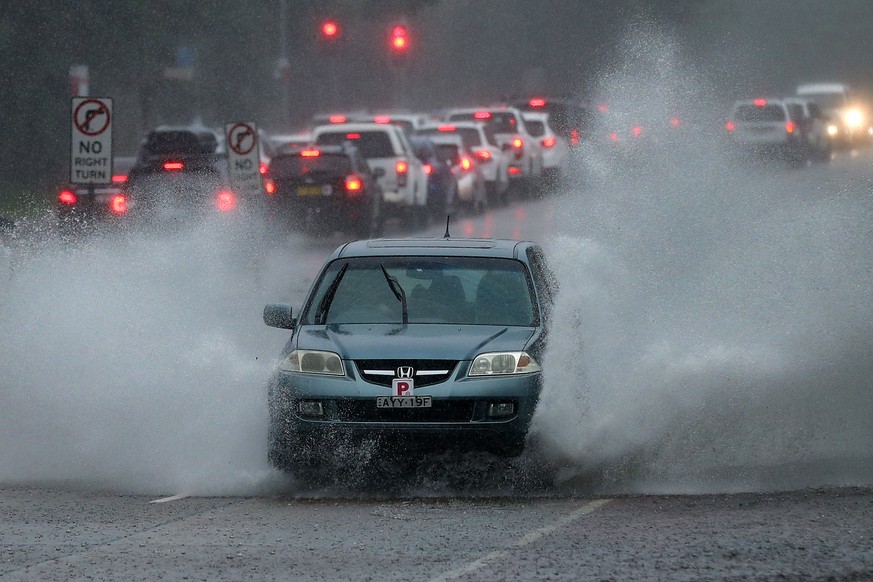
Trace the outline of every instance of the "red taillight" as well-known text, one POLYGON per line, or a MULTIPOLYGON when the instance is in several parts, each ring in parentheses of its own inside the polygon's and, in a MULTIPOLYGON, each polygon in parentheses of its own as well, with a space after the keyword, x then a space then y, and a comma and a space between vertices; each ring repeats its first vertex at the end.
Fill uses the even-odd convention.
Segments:
POLYGON ((265 183, 265 189, 267 194, 270 195, 274 195, 276 190, 276 186, 274 181, 270 180, 266 180, 265 183))
POLYGON ((117 175, 113 175, 111 179, 112 183, 118 184, 122 184, 127 182, 129 177, 125 174, 115 174, 117 175))
POLYGON ((520 159, 522 157, 524 144, 522 137, 516 137, 512 139, 511 145, 514 150, 514 155, 516 159, 520 159))
POLYGON ((754 99, 753 104, 757 107, 763 107, 767 105, 767 101, 766 99, 758 98, 759 99, 754 99))
POLYGON ((433 166, 430 164, 424 164, 423 167, 425 174, 430 175, 433 173, 433 166))
POLYGON ((470 171, 473 167, 473 162, 467 155, 461 157, 460 164, 461 168, 465 171, 470 171))
POLYGON ((547 104, 546 103, 545 99, 539 98, 534 98, 529 101, 529 105, 530 107, 539 108, 543 107, 547 104))
POLYGON ((363 183, 361 178, 358 175, 352 174, 345 177, 345 188, 347 193, 356 194, 362 192, 363 188, 363 183))
POLYGON ((362 138, 360 133, 347 133, 345 137, 350 140, 354 140, 362 138))
POLYGON ((390 124, 392 119, 388 116, 376 116, 374 119, 374 123, 379 124, 390 124))
POLYGON ((302 150, 300 153, 301 157, 311 158, 320 156, 320 151, 316 149, 308 149, 306 150, 302 150))
POLYGON ((492 115, 491 114, 490 112, 486 111, 478 111, 474 113, 474 118, 477 119, 490 119, 492 115))
POLYGON ((570 143, 573 147, 574 146, 578 145, 580 141, 580 133, 578 129, 573 129, 570 133, 570 143))
POLYGON ((64 190, 59 193, 59 202, 63 204, 70 205, 75 205, 77 202, 77 197, 73 191, 69 190, 64 190))
POLYGON ((523 173, 522 172, 521 168, 513 166, 509 166, 507 171, 509 175, 520 175, 523 173))
POLYGON ((125 214, 128 209, 127 203, 127 199, 124 195, 118 194, 111 198, 110 203, 110 209, 114 214, 118 215, 125 214))
POLYGON ((641 136, 643 131, 641 126, 634 126, 632 130, 633 136, 635 137, 639 137, 641 136))
POLYGON ((163 163, 163 171, 180 171, 184 169, 184 163, 180 161, 168 161, 163 163))
POLYGON ((259 172, 262 176, 266 174, 268 170, 268 166, 266 162, 260 162, 259 167, 259 172))
POLYGON ((787 134, 793 134, 796 128, 795 122, 789 121, 785 123, 785 130, 787 134))
POLYGON ((602 112, 606 112, 608 110, 608 106, 605 104, 598 104, 597 107, 598 111, 602 112))
POLYGON ((329 118, 330 123, 337 124, 345 123, 347 120, 346 116, 342 115, 331 115, 329 118))
POLYGON ((671 126, 676 127, 680 126, 681 124, 681 119, 678 117, 671 117, 670 122, 671 126))
POLYGON ((492 158, 490 151, 482 149, 484 150, 479 150, 475 152, 476 157, 483 162, 489 162, 492 158))
POLYGON ((452 132, 456 131, 456 125, 445 124, 441 125, 437 128, 439 132, 452 132))
POLYGON ((551 148, 555 146, 557 142, 556 138, 552 136, 544 138, 541 142, 542 147, 547 148, 551 148))
POLYGON ((609 137, 611 141, 616 142, 618 141, 618 136, 617 132, 613 132, 615 131, 611 132, 609 137))
POLYGON ((224 212, 229 212, 235 209, 237 204, 236 196, 230 190, 221 190, 216 197, 216 205, 219 211, 224 212))
POLYGON ((405 187, 407 183, 409 166, 407 161, 403 160, 398 160, 395 165, 395 169, 397 177, 397 184, 399 188, 405 187))
POLYGON ((730 121, 725 122, 725 127, 728 132, 732 132, 735 130, 735 126, 734 122, 730 121))

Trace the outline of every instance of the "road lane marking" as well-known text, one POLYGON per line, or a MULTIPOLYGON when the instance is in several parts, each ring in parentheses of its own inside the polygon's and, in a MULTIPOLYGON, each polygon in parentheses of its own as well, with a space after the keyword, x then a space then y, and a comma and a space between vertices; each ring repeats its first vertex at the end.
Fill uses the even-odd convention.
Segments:
POLYGON ((186 494, 178 494, 169 497, 153 500, 148 503, 152 503, 150 504, 165 503, 170 502, 187 498, 190 495, 186 494))
POLYGON ((566 526, 582 517, 595 511, 610 502, 610 499, 597 499, 591 501, 552 524, 533 531, 517 539, 507 546, 499 550, 495 550, 476 560, 460 567, 430 579, 430 582, 445 582, 474 572, 488 563, 504 557, 511 551, 531 544, 559 529, 566 526))

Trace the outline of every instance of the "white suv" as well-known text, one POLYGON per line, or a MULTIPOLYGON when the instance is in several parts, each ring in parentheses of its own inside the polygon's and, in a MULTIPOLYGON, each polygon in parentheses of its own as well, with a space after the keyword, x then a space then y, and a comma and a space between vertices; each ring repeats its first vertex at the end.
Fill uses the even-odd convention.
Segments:
POLYGON ((490 203, 496 203, 498 199, 504 201, 509 185, 508 167, 509 161, 507 156, 494 137, 487 132, 484 124, 476 122, 466 122, 462 121, 451 123, 437 123, 422 125, 415 134, 430 137, 449 135, 458 135, 461 139, 465 149, 473 155, 484 179, 490 203))
POLYGON ((378 179, 383 198, 383 211, 408 209, 420 211, 414 213, 414 219, 423 217, 427 198, 427 177, 422 162, 416 157, 414 150, 402 128, 393 125, 370 123, 343 123, 315 127, 313 134, 313 140, 316 145, 337 145, 348 141, 354 144, 366 160, 378 179))
POLYGON ((525 180, 536 183, 543 177, 543 164, 541 148, 538 141, 529 133, 519 110, 511 107, 498 106, 500 107, 459 109, 450 110, 446 115, 446 122, 471 121, 484 123, 497 142, 507 153, 509 160, 508 173, 511 180, 525 180))
POLYGON ((766 157, 776 157, 789 162, 793 165, 800 165, 806 162, 808 156, 799 125, 797 120, 793 118, 785 100, 760 98, 752 100, 735 101, 730 117, 726 123, 726 129, 733 142, 747 154, 766 157))

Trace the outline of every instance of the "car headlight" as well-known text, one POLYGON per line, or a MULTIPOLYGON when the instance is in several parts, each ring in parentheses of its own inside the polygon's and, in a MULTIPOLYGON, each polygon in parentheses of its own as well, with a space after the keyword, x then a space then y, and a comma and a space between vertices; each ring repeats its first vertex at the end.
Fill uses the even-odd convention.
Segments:
POLYGON ((467 376, 485 376, 535 373, 541 371, 540 365, 527 352, 497 352, 493 353, 484 353, 474 357, 467 376))
POLYGON ((835 136, 838 134, 839 130, 838 126, 834 124, 829 124, 827 127, 827 132, 829 136, 835 136))
POLYGON ((282 371, 297 372, 316 374, 336 375, 340 376, 345 375, 343 363, 338 354, 332 352, 309 350, 293 350, 280 362, 279 367, 282 371))
POLYGON ((853 108, 846 111, 844 115, 844 121, 847 126, 851 128, 858 128, 862 126, 864 122, 864 115, 861 109, 853 108))

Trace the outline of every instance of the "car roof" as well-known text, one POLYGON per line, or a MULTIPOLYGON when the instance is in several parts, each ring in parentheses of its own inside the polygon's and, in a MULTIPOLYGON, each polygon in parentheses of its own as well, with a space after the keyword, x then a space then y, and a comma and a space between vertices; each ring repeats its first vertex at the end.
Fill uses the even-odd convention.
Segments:
POLYGON ((837 83, 813 83, 811 84, 803 84, 798 86, 796 90, 797 94, 808 93, 841 93, 845 92, 849 89, 846 85, 837 83))
POLYGON ((337 133, 352 132, 375 131, 391 133, 403 130, 391 124, 386 124, 368 123, 364 122, 360 123, 353 122, 351 123, 343 123, 317 126, 312 133, 337 133))
POLYGON ((517 259, 524 256, 523 250, 537 245, 530 241, 505 239, 465 238, 446 238, 412 237, 410 238, 390 238, 363 240, 346 243, 335 250, 330 259, 343 258, 385 256, 462 256, 496 258, 510 258, 517 259))
MULTIPOLYGON (((448 122, 444 121, 436 122, 430 122, 422 125, 417 131, 428 130, 439 130, 440 127, 451 126, 458 128, 470 128, 484 131, 484 124, 478 121, 462 120, 448 122)), ((445 132, 450 134, 450 131, 445 132)))
POLYGON ((523 111, 522 114, 523 119, 526 120, 547 122, 549 118, 549 113, 541 111, 523 111))
POLYGON ((428 138, 433 144, 440 145, 455 145, 463 149, 463 140, 461 136, 455 133, 447 133, 445 134, 436 134, 428 136, 428 138))
POLYGON ((755 98, 757 99, 750 99, 738 100, 734 102, 734 108, 741 106, 758 106, 756 102, 762 99, 765 101, 764 106, 769 105, 775 105, 784 106, 787 100, 780 98, 755 98))

